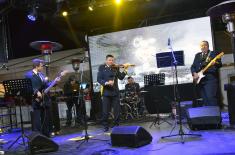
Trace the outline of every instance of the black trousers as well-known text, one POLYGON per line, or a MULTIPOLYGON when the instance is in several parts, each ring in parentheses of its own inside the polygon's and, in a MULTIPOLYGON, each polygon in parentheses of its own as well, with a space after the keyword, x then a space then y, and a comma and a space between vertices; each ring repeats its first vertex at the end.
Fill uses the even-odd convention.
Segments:
POLYGON ((200 84, 199 83, 199 88, 201 96, 203 100, 203 104, 206 106, 218 106, 217 92, 218 90, 218 81, 216 80, 208 80, 210 81, 206 81, 200 84))
POLYGON ((67 109, 68 107, 67 114, 67 124, 71 124, 72 116, 72 109, 75 104, 76 110, 76 120, 79 121, 81 120, 81 113, 80 108, 81 110, 80 106, 82 105, 78 103, 78 97, 68 97, 66 101, 67 109))
POLYGON ((50 107, 43 107, 39 108, 35 108, 33 111, 33 131, 39 132, 48 137, 49 137, 51 132, 52 132, 52 128, 51 113, 50 107))
POLYGON ((102 110, 103 114, 102 118, 102 122, 105 127, 109 127, 108 119, 109 115, 110 110, 111 112, 111 107, 113 107, 114 117, 114 123, 117 124, 119 123, 120 111, 120 101, 119 96, 103 96, 102 103, 102 110))

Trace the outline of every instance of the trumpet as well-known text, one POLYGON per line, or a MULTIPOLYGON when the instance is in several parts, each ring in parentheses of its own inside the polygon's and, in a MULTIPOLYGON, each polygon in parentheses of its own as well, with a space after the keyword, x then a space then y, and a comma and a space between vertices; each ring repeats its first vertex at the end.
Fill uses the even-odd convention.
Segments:
POLYGON ((136 65, 127 63, 125 64, 114 64, 110 67, 117 68, 123 68, 134 67, 136 65))

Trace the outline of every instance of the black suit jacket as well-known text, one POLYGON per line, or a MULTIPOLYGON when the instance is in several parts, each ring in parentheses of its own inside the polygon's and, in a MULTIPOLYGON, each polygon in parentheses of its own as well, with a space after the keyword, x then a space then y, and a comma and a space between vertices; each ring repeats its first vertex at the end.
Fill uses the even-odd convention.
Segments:
MULTIPOLYGON (((222 66, 221 59, 219 59, 214 66, 212 66, 204 73, 205 77, 205 78, 202 79, 202 81, 215 80, 219 79, 218 78, 218 69, 222 66)), ((200 52, 196 54, 192 65, 191 67, 191 71, 192 73, 196 72, 196 73, 198 72, 205 67, 208 63, 203 59, 202 52, 200 52)), ((207 57, 211 60, 216 57, 219 53, 215 51, 211 51, 210 53, 209 51, 209 56, 207 57)))
POLYGON ((120 72, 119 69, 115 69, 111 68, 104 64, 99 66, 97 77, 97 81, 102 85, 104 89, 103 90, 103 96, 115 96, 119 95, 118 80, 118 79, 123 80, 126 74, 125 72, 120 72), (112 86, 105 85, 105 82, 108 82, 110 80, 114 80, 114 85, 112 86))
MULTIPOLYGON (((50 83, 44 80, 42 81, 40 77, 37 75, 31 70, 32 71, 28 71, 25 75, 25 78, 30 79, 32 83, 33 91, 34 94, 32 95, 36 95, 36 94, 39 90, 40 92, 44 89, 48 87, 50 84, 50 83)), ((40 104, 34 101, 32 103, 33 108, 40 108, 40 104)), ((46 103, 45 101, 45 106, 49 106, 49 100, 47 99, 46 103)), ((45 78, 44 74, 40 73, 42 78, 45 79, 45 78)))

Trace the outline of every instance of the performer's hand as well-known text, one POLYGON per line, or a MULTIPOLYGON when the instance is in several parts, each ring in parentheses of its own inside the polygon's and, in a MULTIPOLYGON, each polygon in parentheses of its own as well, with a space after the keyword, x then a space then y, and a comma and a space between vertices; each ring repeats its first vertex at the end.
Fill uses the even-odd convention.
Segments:
POLYGON ((212 61, 211 64, 212 66, 216 64, 216 61, 212 61))
POLYGON ((37 97, 40 98, 42 98, 42 95, 40 91, 37 92, 37 97))
POLYGON ((57 82, 58 82, 62 79, 59 77, 58 77, 54 80, 57 82))
POLYGON ((114 80, 110 80, 108 81, 108 85, 109 85, 113 86, 114 84, 114 80))
POLYGON ((199 78, 199 75, 197 73, 193 73, 193 80, 195 80, 199 78))

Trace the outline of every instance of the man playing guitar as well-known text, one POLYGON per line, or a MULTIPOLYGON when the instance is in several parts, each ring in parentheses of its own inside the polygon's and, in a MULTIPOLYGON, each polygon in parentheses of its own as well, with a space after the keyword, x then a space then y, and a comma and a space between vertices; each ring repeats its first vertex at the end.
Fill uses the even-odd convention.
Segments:
POLYGON ((201 52, 197 53, 195 56, 194 61, 191 67, 191 71, 193 78, 194 81, 198 81, 197 82, 201 97, 202 97, 204 105, 211 106, 216 106, 217 104, 217 100, 218 80, 218 70, 222 65, 221 60, 220 58, 215 61, 211 61, 219 55, 219 53, 215 51, 210 51, 209 48, 209 43, 206 41, 202 41, 200 44, 201 52), (204 72, 204 76, 200 81, 200 71, 208 65, 209 64, 211 64, 210 68, 209 68, 204 72))
POLYGON ((27 78, 31 80, 33 89, 33 97, 34 95, 32 102, 33 111, 33 115, 32 120, 33 118, 33 123, 32 125, 33 131, 40 132, 44 135, 48 137, 50 137, 50 136, 52 129, 50 114, 50 98, 43 93, 44 91, 42 90, 46 90, 48 91, 50 90, 46 88, 51 88, 54 84, 60 81, 60 77, 58 77, 52 82, 48 82, 48 80, 42 72, 43 71, 44 61, 40 59, 33 59, 32 64, 33 62, 33 69, 29 71, 25 74, 25 78, 27 78))

